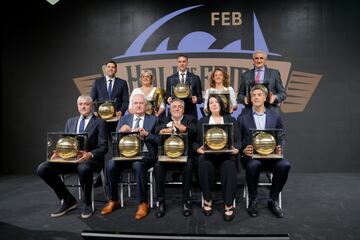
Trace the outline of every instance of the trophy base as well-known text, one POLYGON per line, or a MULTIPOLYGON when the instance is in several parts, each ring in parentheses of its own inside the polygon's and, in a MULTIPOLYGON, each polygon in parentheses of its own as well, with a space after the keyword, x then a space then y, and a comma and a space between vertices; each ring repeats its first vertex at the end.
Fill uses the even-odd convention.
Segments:
POLYGON ((261 159, 278 159, 283 158, 283 155, 281 154, 271 154, 265 155, 257 154, 253 154, 252 158, 261 159))
POLYGON ((78 160, 77 159, 67 160, 60 158, 54 158, 56 159, 51 159, 47 161, 49 162, 64 163, 78 163, 78 160))
POLYGON ((120 156, 122 157, 113 157, 112 160, 119 161, 135 161, 142 160, 142 157, 141 156, 129 157, 124 157, 120 156))
POLYGON ((175 158, 171 158, 167 156, 159 156, 158 159, 159 162, 164 162, 179 163, 186 163, 187 161, 187 156, 182 156, 175 158))
POLYGON ((108 122, 114 122, 118 121, 118 118, 115 116, 113 117, 104 121, 108 122))
POLYGON ((224 149, 226 150, 204 150, 204 153, 207 154, 214 154, 227 153, 231 153, 234 151, 232 150, 224 149))

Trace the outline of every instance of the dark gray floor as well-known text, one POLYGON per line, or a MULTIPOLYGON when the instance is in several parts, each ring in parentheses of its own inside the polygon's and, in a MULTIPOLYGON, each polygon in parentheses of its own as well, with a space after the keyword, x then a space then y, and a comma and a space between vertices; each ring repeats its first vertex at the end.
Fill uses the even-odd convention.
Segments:
MULTIPOLYGON (((265 208, 266 200, 262 200, 259 207, 260 217, 252 218, 246 214, 244 201, 241 197, 243 188, 239 187, 235 220, 229 223, 222 221, 222 207, 219 199, 214 215, 206 218, 202 213, 200 207, 199 193, 197 189, 193 190, 195 203, 193 214, 190 218, 183 217, 178 206, 180 198, 175 189, 169 189, 174 200, 168 202, 169 208, 165 217, 161 219, 155 218, 153 209, 148 217, 141 221, 137 221, 133 218, 136 208, 136 202, 132 199, 128 199, 125 207, 106 217, 100 216, 100 210, 104 204, 105 198, 101 188, 97 188, 95 192, 96 204, 96 215, 87 220, 83 220, 79 217, 80 209, 75 210, 60 218, 51 218, 50 213, 58 207, 58 202, 53 192, 37 176, 9 175, 0 177, 0 233, 1 239, 82 239, 80 235, 83 230, 115 231, 124 232, 173 233, 208 234, 276 234, 289 233, 292 239, 328 239, 360 239, 360 174, 340 173, 326 173, 322 174, 291 174, 283 194, 283 207, 285 214, 285 218, 277 219, 265 208)), ((260 190, 260 196, 266 197, 267 190, 260 190)))

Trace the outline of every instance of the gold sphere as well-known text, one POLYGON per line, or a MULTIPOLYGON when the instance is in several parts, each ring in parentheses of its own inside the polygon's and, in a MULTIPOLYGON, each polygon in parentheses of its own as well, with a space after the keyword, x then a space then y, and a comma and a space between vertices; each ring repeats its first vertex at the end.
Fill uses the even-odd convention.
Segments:
POLYGON ((122 155, 126 157, 131 157, 135 156, 139 154, 139 150, 140 142, 139 138, 135 135, 130 134, 132 135, 127 135, 121 138, 118 145, 119 150, 122 155))
POLYGON ((182 83, 178 83, 174 88, 174 95, 178 98, 185 98, 189 97, 190 94, 190 90, 189 85, 182 83))
POLYGON ((79 149, 79 143, 77 139, 76 138, 67 136, 68 137, 63 137, 58 140, 56 146, 56 151, 57 153, 61 158, 66 160, 67 159, 74 158, 77 156, 79 149))
POLYGON ((226 145, 228 141, 228 137, 226 132, 221 128, 217 127, 213 127, 209 129, 208 129, 205 135, 205 142, 210 149, 215 150, 219 150, 223 149, 226 145))
POLYGON ((276 141, 274 137, 270 134, 262 131, 255 136, 254 135, 253 142, 255 151, 262 155, 266 155, 271 154, 274 150, 276 146, 276 141))
POLYGON ((184 152, 185 148, 185 144, 182 138, 178 136, 174 135, 172 135, 165 140, 164 145, 164 151, 167 156, 171 158, 176 158, 181 156, 184 152))
POLYGON ((146 102, 146 106, 145 110, 146 114, 152 115, 154 112, 154 108, 152 104, 150 104, 152 103, 148 101, 146 102))
POLYGON ((110 119, 114 116, 115 110, 113 105, 109 102, 104 102, 106 103, 101 104, 98 109, 98 112, 101 118, 105 120, 110 119))

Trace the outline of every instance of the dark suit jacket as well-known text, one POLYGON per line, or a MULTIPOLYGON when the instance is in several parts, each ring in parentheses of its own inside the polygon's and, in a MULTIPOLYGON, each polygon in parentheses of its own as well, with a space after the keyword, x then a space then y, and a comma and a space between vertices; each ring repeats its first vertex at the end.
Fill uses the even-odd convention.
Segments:
MULTIPOLYGON (((119 78, 115 78, 115 80, 113 84, 112 93, 112 100, 116 99, 115 105, 115 109, 117 112, 120 111, 122 112, 122 115, 124 115, 128 107, 129 103, 129 94, 127 82, 124 80, 119 78)), ((100 101, 109 100, 109 97, 107 89, 106 79, 107 78, 103 77, 96 80, 95 81, 92 86, 91 92, 91 96, 93 100, 94 101, 98 100, 100 101)))
MULTIPOLYGON (((144 122, 143 127, 149 134, 144 140, 144 144, 145 143, 147 147, 151 158, 154 159, 156 158, 158 148, 159 138, 156 134, 155 131, 157 123, 157 117, 156 117, 152 115, 145 114, 144 122)), ((124 125, 128 125, 131 129, 133 121, 134 115, 135 114, 127 114, 122 117, 119 121, 116 130, 119 131, 119 129, 124 125)))
MULTIPOLYGON (((251 111, 247 111, 238 116, 237 120, 239 124, 240 131, 242 142, 242 147, 244 147, 240 150, 243 151, 246 146, 252 144, 252 131, 249 129, 256 129, 256 126, 253 114, 253 113, 252 109, 251 111)), ((266 118, 265 129, 283 129, 283 125, 281 117, 278 112, 270 108, 266 108, 266 118)), ((284 134, 281 134, 278 144, 282 146, 283 149, 285 144, 285 139, 284 134)))
MULTIPOLYGON (((263 84, 268 84, 269 91, 271 92, 278 97, 274 103, 276 105, 277 105, 286 99, 287 95, 283 86, 279 71, 278 70, 267 68, 265 65, 264 80, 263 84)), ((238 92, 238 102, 244 104, 244 99, 249 93, 248 94, 248 89, 251 84, 255 84, 255 70, 254 68, 245 72, 241 75, 241 81, 238 92)), ((248 99, 248 102, 250 102, 250 99, 248 99)))
MULTIPOLYGON (((235 118, 228 114, 227 114, 223 116, 224 122, 225 123, 233 123, 234 146, 236 148, 240 151, 241 147, 241 141, 239 133, 239 127, 237 122, 235 118)), ((193 150, 196 152, 198 148, 200 148, 203 144, 203 135, 202 128, 203 124, 208 123, 209 123, 210 115, 209 116, 205 116, 201 118, 198 122, 197 126, 197 130, 196 139, 193 144, 193 150)))
MULTIPOLYGON (((196 135, 197 119, 190 115, 187 115, 185 114, 182 119, 180 123, 187 127, 188 139, 188 155, 191 156, 192 156, 192 147, 193 139, 194 139, 196 135)), ((171 116, 172 115, 170 115, 165 118, 164 118, 160 121, 159 122, 156 128, 156 134, 160 135, 159 134, 159 133, 162 129, 167 128, 167 124, 172 121, 171 116)))
MULTIPOLYGON (((85 129, 88 134, 88 151, 92 153, 94 157, 88 161, 92 161, 99 167, 98 170, 100 170, 104 163, 104 157, 108 150, 108 139, 107 134, 106 125, 105 121, 93 115, 85 129)), ((77 124, 80 116, 72 117, 72 118, 68 119, 65 128, 65 133, 77 133, 77 124)))
MULTIPOLYGON (((190 85, 191 83, 192 95, 197 97, 197 104, 201 104, 203 100, 202 95, 202 91, 201 82, 199 76, 196 75, 188 71, 187 70, 186 79, 186 83, 190 85)), ((172 87, 179 83, 180 81, 178 72, 167 78, 166 87, 166 100, 170 97, 172 97, 172 87)), ((185 109, 184 113, 190 115, 191 115, 197 119, 197 113, 196 104, 193 104, 191 99, 184 99, 185 105, 185 109)))

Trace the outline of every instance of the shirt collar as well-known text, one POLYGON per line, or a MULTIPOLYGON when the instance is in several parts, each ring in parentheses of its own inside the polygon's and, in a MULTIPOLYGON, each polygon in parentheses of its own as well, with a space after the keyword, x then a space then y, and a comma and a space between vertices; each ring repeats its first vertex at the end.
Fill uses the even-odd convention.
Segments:
POLYGON ((181 122, 181 120, 182 120, 184 116, 182 116, 179 121, 174 120, 172 116, 171 119, 175 122, 176 121, 177 122, 181 122))
POLYGON ((265 66, 263 66, 263 67, 259 69, 255 68, 255 72, 260 71, 264 72, 265 68, 265 66))
POLYGON ((113 80, 115 79, 115 77, 111 78, 107 76, 105 77, 106 79, 106 81, 113 80))
POLYGON ((266 114, 266 108, 263 113, 256 112, 253 107, 252 109, 253 115, 262 116, 266 114))
MULTIPOLYGON (((92 113, 90 114, 86 117, 85 116, 85 120, 91 119, 93 115, 92 113)), ((80 119, 84 118, 83 117, 83 115, 80 115, 80 119)))

